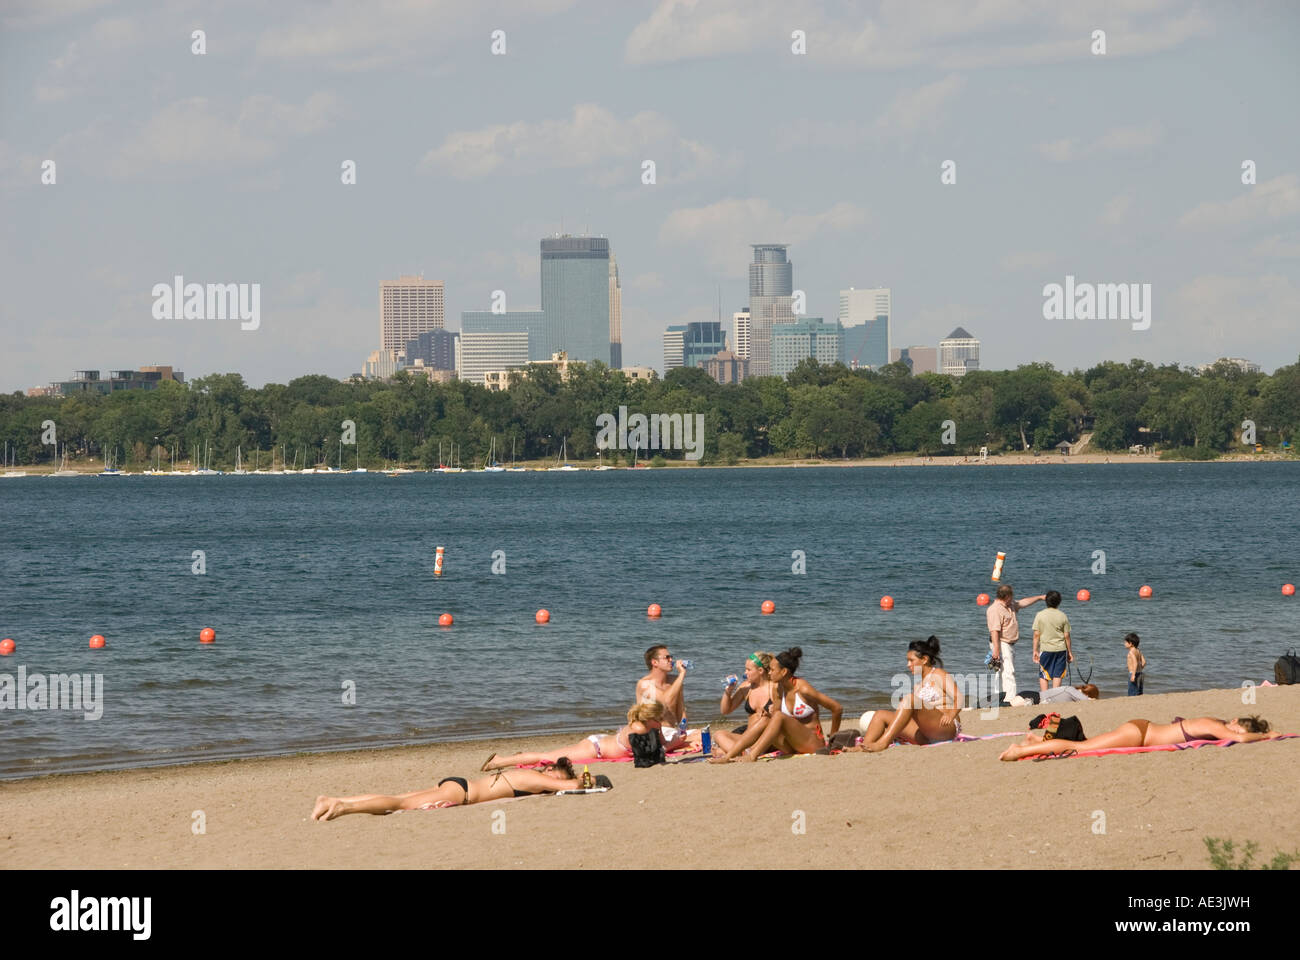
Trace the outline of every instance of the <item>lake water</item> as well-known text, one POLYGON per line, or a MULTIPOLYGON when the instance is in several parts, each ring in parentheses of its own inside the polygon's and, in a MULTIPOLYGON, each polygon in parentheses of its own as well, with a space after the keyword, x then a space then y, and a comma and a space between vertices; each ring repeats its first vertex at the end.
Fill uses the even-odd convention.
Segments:
MULTIPOLYGON (((1008 553, 1005 578, 1023 596, 1059 589, 1073 626, 1079 664, 1107 696, 1125 692, 1123 634, 1136 630, 1149 661, 1148 694, 1271 679, 1274 659, 1298 642, 1297 598, 1282 598, 1279 585, 1300 579, 1295 537, 1298 467, 1280 463, 612 471, 520 474, 29 478, 0 481, 0 635, 18 643, 0 672, 103 674, 103 717, 87 721, 81 712, 0 709, 0 777, 315 750, 614 728, 630 705, 646 647, 661 642, 698 665, 686 684, 692 721, 715 718, 722 676, 738 671, 751 649, 804 648, 803 676, 844 703, 847 717, 887 702, 910 640, 937 633, 950 671, 982 674, 987 637, 976 594, 988 591, 995 551, 1008 553), (445 574, 433 577, 434 547, 446 547, 445 574), (1105 550, 1106 574, 1092 573, 1096 550, 1105 550), (203 626, 217 630, 215 645, 197 643, 203 626), (806 556, 806 574, 792 573, 796 549, 806 556), (86 648, 96 632, 108 638, 106 650, 86 648), (198 550, 205 554, 206 574, 191 572, 198 550), (495 551, 503 551, 505 573, 492 573, 495 551), (662 620, 646 619, 651 602, 663 605, 662 620), (553 615, 545 627, 533 621, 541 606, 553 615), (454 628, 437 627, 442 612, 454 614, 454 628), (775 616, 759 615, 766 598, 776 602, 775 616), (355 706, 342 703, 347 685, 355 685, 355 706), (1074 601, 1080 587, 1092 591, 1090 604, 1074 601), (892 612, 878 607, 885 593, 896 599, 892 612), (1137 598, 1142 583, 1154 587, 1153 599, 1137 598)), ((1021 614, 1020 686, 1031 686, 1030 624, 1041 603, 1021 614)))

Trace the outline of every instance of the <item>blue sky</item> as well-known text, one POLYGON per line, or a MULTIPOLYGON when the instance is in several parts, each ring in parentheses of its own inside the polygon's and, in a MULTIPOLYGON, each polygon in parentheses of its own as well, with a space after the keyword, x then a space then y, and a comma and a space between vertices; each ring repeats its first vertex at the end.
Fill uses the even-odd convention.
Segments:
POLYGON ((959 324, 981 338, 986 369, 1046 359, 1064 370, 1133 357, 1189 364, 1242 355, 1271 369, 1300 357, 1300 130, 1294 120, 1300 83, 1300 8, 1288 3, 1100 2, 687 2, 338 2, 116 3, 97 0, 8 0, 0 12, 0 390, 24 389, 79 370, 170 363, 192 376, 238 370, 254 385, 314 372, 348 376, 378 344, 378 283, 412 271, 445 281, 448 326, 504 288, 511 310, 538 306, 538 240, 561 229, 609 236, 624 283, 624 363, 660 366, 663 327, 716 316, 719 287, 725 315, 745 303, 750 242, 786 242, 811 315, 834 316, 841 287, 892 286, 895 345, 932 344, 959 324), (1044 321, 1042 288, 1070 274, 1079 281, 1152 284, 1152 328, 1138 332, 1126 321, 1044 321), (195 283, 261 283, 262 325, 242 332, 237 321, 154 320, 150 289, 180 273, 195 283), (357 185, 341 184, 342 161, 356 161, 357 185), (491 55, 492 30, 505 31, 506 55, 491 55), (791 31, 805 31, 807 54, 791 53, 791 31), (644 159, 656 161, 657 184, 641 184, 644 159), (55 160, 57 183, 41 184, 42 161, 55 160), (943 161, 956 162, 956 184, 940 183, 943 161), (205 31, 206 55, 191 53, 193 30, 205 31), (1106 31, 1106 54, 1091 53, 1096 29, 1106 31), (1242 184, 1244 160, 1255 162, 1257 183, 1242 184))

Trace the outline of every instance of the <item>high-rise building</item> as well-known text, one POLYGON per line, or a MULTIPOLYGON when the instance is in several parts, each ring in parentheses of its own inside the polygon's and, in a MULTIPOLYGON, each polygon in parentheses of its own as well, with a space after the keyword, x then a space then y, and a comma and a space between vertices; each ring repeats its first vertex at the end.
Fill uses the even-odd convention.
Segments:
POLYGON ((413 276, 402 276, 395 282, 382 282, 380 290, 381 325, 381 350, 396 352, 403 350, 407 342, 428 331, 445 328, 443 281, 425 282, 423 275, 413 276))
POLYGON ((910 346, 901 348, 895 348, 890 350, 890 362, 903 362, 911 371, 913 375, 938 372, 938 352, 936 347, 920 346, 910 346))
POLYGON ((684 365, 686 325, 673 325, 668 327, 663 335, 664 373, 665 377, 670 370, 684 365))
POLYGON ((381 349, 372 352, 363 365, 362 376, 366 379, 387 379, 393 377, 397 371, 404 368, 404 361, 400 359, 396 351, 381 349))
POLYGON ((574 361, 590 362, 596 360, 606 361, 611 357, 610 270, 609 240, 598 237, 575 237, 566 235, 541 240, 541 305, 545 320, 546 340, 543 357, 563 350, 574 361))
POLYGON ((621 312, 622 304, 621 287, 616 259, 611 252, 610 258, 609 277, 610 348, 610 356, 609 361, 611 369, 620 369, 622 364, 622 345, 621 312))
POLYGON ((749 357, 751 376, 761 376, 773 373, 771 354, 771 337, 773 325, 792 322, 797 319, 792 310, 793 300, 792 265, 787 258, 787 244, 753 244, 753 261, 749 265, 749 310, 751 330, 749 357))
POLYGON ((689 368, 701 367, 704 362, 726 348, 726 337, 721 321, 688 322, 683 333, 683 365, 689 368))
POLYGON ((461 316, 461 333, 526 333, 528 338, 528 361, 543 361, 551 355, 544 349, 547 336, 544 311, 534 310, 496 312, 488 311, 462 311, 461 316))
POLYGON ((748 362, 729 350, 723 350, 707 360, 704 366, 710 377, 720 384, 741 384, 746 377, 748 362))
POLYGON ((844 331, 844 362, 852 368, 867 367, 878 369, 890 362, 892 296, 890 288, 850 288, 839 292, 839 321, 844 331))
POLYGON ((733 346, 735 354, 742 359, 748 360, 750 356, 751 344, 751 327, 749 310, 746 308, 733 313, 733 346))
POLYGON ((530 359, 530 338, 528 333, 523 331, 479 332, 462 331, 460 338, 460 361, 459 378, 478 385, 484 385, 486 373, 490 371, 506 371, 527 366, 530 359))
POLYGON ((408 366, 414 366, 417 360, 422 361, 423 366, 432 370, 455 370, 455 364, 457 332, 442 329, 429 331, 408 342, 405 347, 405 361, 408 366))
POLYGON ((945 338, 940 341, 938 347, 940 373, 955 376, 961 376, 970 371, 979 369, 979 358, 980 342, 962 327, 958 327, 945 338))
POLYGON ((775 324, 772 329, 771 340, 771 375, 786 377, 803 359, 811 357, 817 360, 819 364, 828 365, 836 363, 841 358, 842 336, 840 324, 836 321, 827 321, 821 318, 802 318, 792 323, 775 324))

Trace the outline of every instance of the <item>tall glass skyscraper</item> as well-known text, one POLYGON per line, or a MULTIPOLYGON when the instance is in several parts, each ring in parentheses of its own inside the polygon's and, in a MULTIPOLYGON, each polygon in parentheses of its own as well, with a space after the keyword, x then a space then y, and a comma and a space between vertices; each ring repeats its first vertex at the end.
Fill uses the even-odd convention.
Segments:
POLYGON ((609 242, 606 238, 561 236, 541 240, 541 304, 544 321, 546 355, 561 351, 567 352, 570 361, 611 361, 611 275, 609 242))
POLYGON ((525 332, 528 336, 528 362, 548 361, 552 354, 546 348, 547 334, 543 311, 507 311, 499 314, 489 311, 462 311, 461 316, 461 331, 466 334, 525 332))
POLYGON ((854 368, 867 367, 878 369, 889 363, 891 346, 892 291, 888 288, 849 289, 839 293, 839 321, 843 329, 843 363, 854 368))
POLYGON ((792 311, 792 265, 787 259, 786 244, 753 244, 753 262, 749 265, 750 323, 750 338, 749 372, 751 376, 770 375, 773 371, 771 361, 772 324, 793 322, 797 319, 792 311))

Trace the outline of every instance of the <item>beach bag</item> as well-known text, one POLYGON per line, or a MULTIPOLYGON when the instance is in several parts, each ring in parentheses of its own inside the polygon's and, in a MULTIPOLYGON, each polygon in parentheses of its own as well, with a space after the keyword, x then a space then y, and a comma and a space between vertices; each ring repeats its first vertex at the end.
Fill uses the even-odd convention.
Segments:
POLYGON ((634 760, 634 766, 638 768, 647 767, 666 763, 665 751, 658 730, 653 730, 641 734, 629 732, 628 739, 634 760))
POLYGON ((1278 659, 1275 664, 1275 682, 1280 685, 1287 685, 1300 683, 1300 658, 1294 648, 1289 652, 1278 659))
POLYGON ((1030 731, 1040 729, 1044 731, 1044 740, 1056 739, 1060 740, 1081 741, 1086 740, 1081 723, 1076 717, 1063 718, 1057 713, 1040 714, 1031 721, 1029 727, 1030 731))

